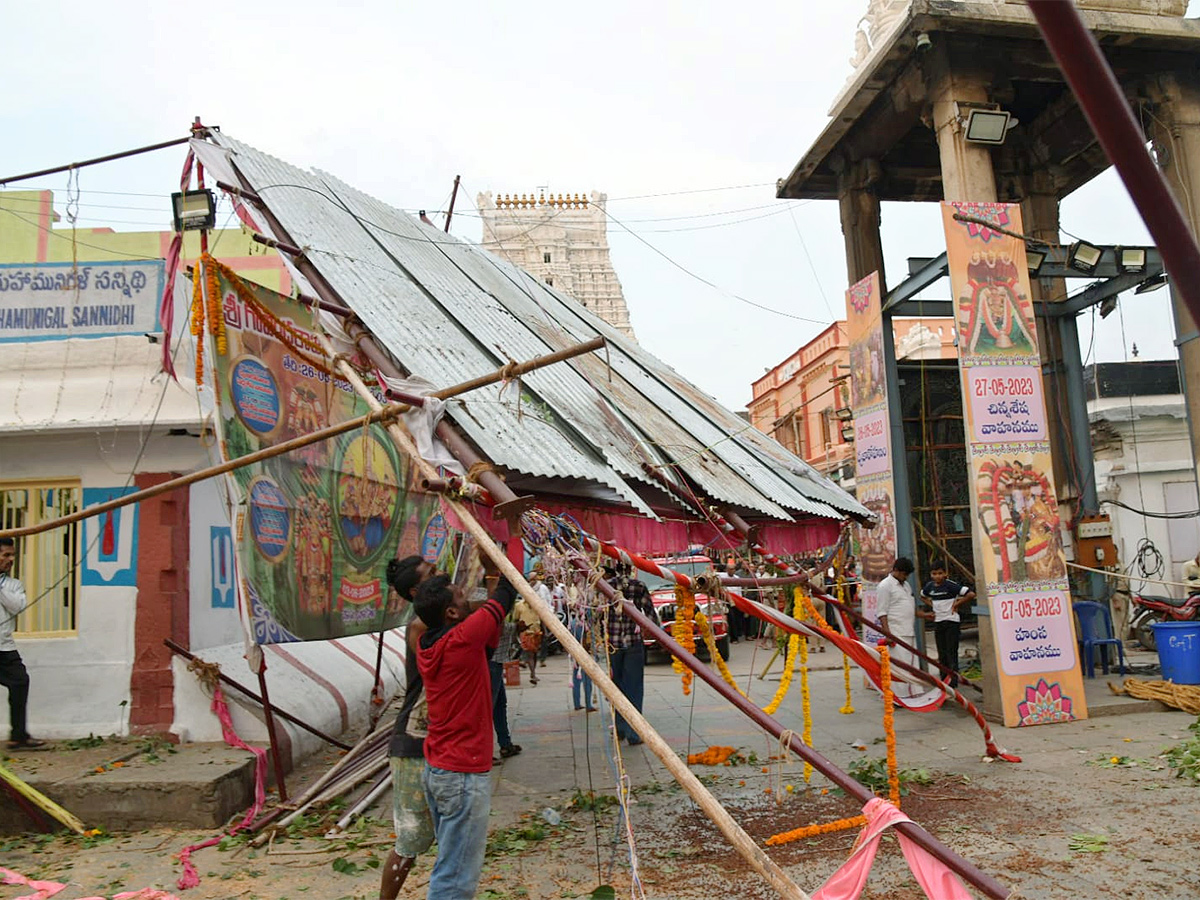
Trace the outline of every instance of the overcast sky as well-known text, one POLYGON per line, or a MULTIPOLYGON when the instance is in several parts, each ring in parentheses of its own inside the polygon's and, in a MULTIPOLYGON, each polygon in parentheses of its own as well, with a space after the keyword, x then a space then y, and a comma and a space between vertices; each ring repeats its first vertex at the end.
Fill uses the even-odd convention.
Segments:
MULTIPOLYGON (((461 174, 468 199, 460 197, 452 231, 472 241, 481 236, 472 200, 480 191, 608 192, 612 256, 640 343, 734 410, 746 406, 751 382, 843 313, 846 272, 836 202, 777 202, 773 183, 789 172, 825 125, 828 108, 849 74, 855 24, 867 7, 866 0, 726 3, 613 0, 601 6, 527 0, 517 4, 357 2, 211 2, 194 7, 129 1, 98 4, 45 1, 7 4, 0 74, 6 87, 0 177, 164 140, 183 134, 194 116, 296 165, 320 167, 400 208, 443 209, 454 175, 461 174), (738 296, 788 315, 758 310, 738 296)), ((128 161, 81 172, 81 225, 133 230, 169 227, 168 198, 183 159, 181 147, 128 161)), ((1082 344, 1093 360, 1123 360, 1136 342, 1141 359, 1175 358, 1167 291, 1124 299, 1120 313, 1099 321, 1092 347, 1089 316, 1082 317, 1082 344)), ((1097 243, 1148 243, 1148 236, 1113 171, 1063 202, 1062 227, 1097 243)), ((945 249, 937 204, 887 204, 883 224, 889 284, 903 276, 907 256, 935 256, 945 249)), ((66 174, 7 188, 50 187, 64 212, 66 174)), ((945 286, 926 295, 945 298, 945 286)))

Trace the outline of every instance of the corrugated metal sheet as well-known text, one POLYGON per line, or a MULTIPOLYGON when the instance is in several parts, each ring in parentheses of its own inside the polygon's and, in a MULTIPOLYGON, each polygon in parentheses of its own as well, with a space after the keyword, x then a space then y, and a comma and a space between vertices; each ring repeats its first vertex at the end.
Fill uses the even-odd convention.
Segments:
POLYGON ((785 521, 794 513, 840 518, 845 512, 866 513, 853 498, 731 412, 573 300, 550 289, 516 267, 476 247, 430 227, 324 173, 305 172, 219 133, 214 139, 232 152, 232 161, 321 273, 406 369, 439 384, 451 384, 493 370, 511 359, 524 360, 603 334, 610 346, 606 357, 594 354, 533 372, 522 378, 520 405, 513 390, 484 389, 450 405, 450 415, 496 464, 537 478, 582 481, 651 515, 633 483, 656 486, 642 466, 675 466, 712 498, 785 521))

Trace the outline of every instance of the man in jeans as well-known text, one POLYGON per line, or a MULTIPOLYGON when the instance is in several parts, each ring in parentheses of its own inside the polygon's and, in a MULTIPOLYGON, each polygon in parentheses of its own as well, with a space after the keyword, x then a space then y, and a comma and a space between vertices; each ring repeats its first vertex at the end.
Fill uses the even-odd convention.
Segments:
MULTIPOLYGON (((415 611, 429 629, 419 640, 418 667, 425 686, 429 722, 424 747, 426 761, 424 787, 437 838, 438 856, 429 880, 428 900, 469 900, 474 897, 482 871, 490 808, 493 729, 491 685, 486 650, 497 646, 501 625, 511 610, 517 593, 508 581, 501 578, 491 598, 472 613, 462 590, 446 576, 440 574, 423 582, 416 592, 415 611)), ((494 577, 496 570, 485 561, 485 573, 494 577)))
POLYGON ((11 729, 7 746, 9 750, 31 749, 43 746, 44 742, 31 738, 26 727, 27 706, 30 680, 13 638, 16 618, 28 605, 23 583, 10 575, 15 559, 15 541, 11 538, 0 538, 0 685, 8 689, 11 729))

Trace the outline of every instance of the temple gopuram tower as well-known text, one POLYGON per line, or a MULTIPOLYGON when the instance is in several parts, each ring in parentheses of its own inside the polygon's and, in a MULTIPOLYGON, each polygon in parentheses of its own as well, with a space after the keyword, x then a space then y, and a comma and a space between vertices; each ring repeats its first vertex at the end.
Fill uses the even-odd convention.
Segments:
POLYGON ((540 193, 494 195, 488 191, 477 196, 477 203, 482 219, 482 247, 517 265, 541 281, 572 298, 630 338, 634 336, 621 286, 611 261, 607 239, 606 194, 592 191, 591 195, 540 193))

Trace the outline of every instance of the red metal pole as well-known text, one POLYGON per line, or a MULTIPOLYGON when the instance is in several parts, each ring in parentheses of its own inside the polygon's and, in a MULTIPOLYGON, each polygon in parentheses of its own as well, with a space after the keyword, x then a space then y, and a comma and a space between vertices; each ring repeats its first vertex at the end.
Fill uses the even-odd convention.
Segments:
POLYGON ((378 635, 378 646, 371 694, 373 707, 369 718, 370 728, 373 731, 382 714, 383 704, 383 692, 380 677, 384 644, 384 636, 386 632, 380 631, 378 635))
POLYGON ((1147 151, 1144 136, 1123 92, 1094 37, 1084 24, 1074 4, 1060 0, 1029 0, 1028 5, 1045 40, 1106 154, 1116 168, 1160 251, 1171 279, 1172 288, 1183 300, 1195 321, 1200 322, 1200 251, 1179 203, 1147 151))
POLYGON ((265 676, 266 664, 264 659, 261 664, 258 674, 260 690, 263 700, 263 706, 275 773, 275 778, 281 802, 287 802, 287 795, 282 762, 282 758, 279 747, 272 706, 270 705, 265 676))
POLYGON ((455 178, 444 230, 447 234, 449 232, 451 221, 455 207, 455 203, 461 179, 461 175, 456 175, 455 178))
POLYGON ((69 164, 8 177, 0 179, 0 185, 6 185, 10 183, 58 173, 69 170, 121 159, 186 143, 191 140, 192 134, 188 136, 130 150, 124 151, 69 164))
MULTIPOLYGON (((274 714, 334 746, 346 751, 351 750, 351 746, 330 736, 308 724, 285 710, 271 704, 270 708, 274 714)), ((222 672, 218 672, 218 678, 225 684, 258 703, 265 706, 264 698, 222 672)), ((190 661, 198 659, 196 656, 170 639, 164 639, 163 643, 174 653, 190 661)))

